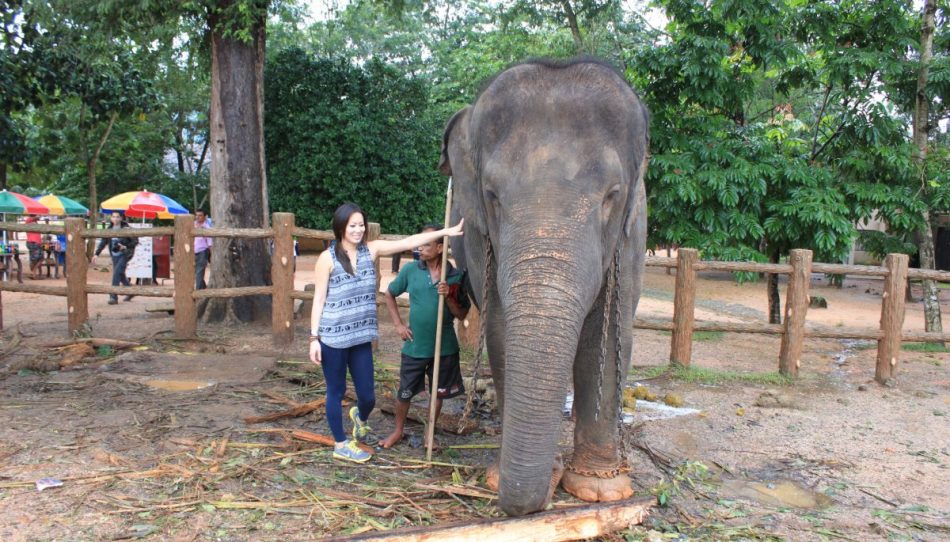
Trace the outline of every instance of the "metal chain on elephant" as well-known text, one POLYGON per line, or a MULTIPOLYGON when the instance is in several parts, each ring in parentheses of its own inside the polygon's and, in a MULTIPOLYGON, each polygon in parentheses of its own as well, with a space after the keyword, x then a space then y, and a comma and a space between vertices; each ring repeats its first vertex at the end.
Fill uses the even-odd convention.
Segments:
POLYGON ((565 469, 579 475, 589 477, 605 479, 611 479, 625 473, 633 471, 626 459, 622 457, 618 465, 612 468, 601 470, 577 468, 574 464, 572 455, 564 460, 565 469))
MULTIPOLYGON (((626 374, 623 374, 621 331, 622 321, 621 288, 616 287, 620 280, 620 269, 622 257, 622 246, 618 245, 614 258, 613 267, 613 282, 615 286, 614 293, 615 297, 613 302, 614 310, 615 342, 615 364, 617 408, 617 434, 620 435, 623 421, 623 388, 626 374)), ((623 451, 621 446, 621 460, 625 462, 623 455, 623 451)))
POLYGON ((465 424, 471 412, 477 387, 478 375, 486 340, 486 326, 488 311, 488 289, 491 283, 489 278, 492 272, 493 248, 490 239, 487 242, 485 257, 485 273, 483 279, 483 293, 480 314, 480 332, 478 346, 476 350, 471 387, 467 394, 467 398, 463 412, 460 418, 457 433, 460 434, 464 431, 465 424))
POLYGON ((617 267, 616 254, 615 258, 607 274, 607 281, 604 299, 604 306, 602 318, 602 334, 600 348, 600 354, 598 366, 598 377, 597 388, 598 394, 595 409, 595 421, 599 420, 599 417, 603 395, 604 376, 607 356, 607 345, 609 337, 610 308, 613 301, 613 294, 616 289, 616 277, 613 268, 617 267))

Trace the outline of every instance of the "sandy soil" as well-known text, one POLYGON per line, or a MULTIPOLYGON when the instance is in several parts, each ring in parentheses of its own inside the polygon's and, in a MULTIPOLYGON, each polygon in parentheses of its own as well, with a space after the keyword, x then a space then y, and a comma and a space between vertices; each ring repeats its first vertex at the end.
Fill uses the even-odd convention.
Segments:
MULTIPOLYGON (((441 435, 436 459, 448 466, 426 467, 417 462, 425 453, 407 441, 363 467, 335 464, 326 448, 289 439, 288 430, 302 429, 329 434, 321 413, 263 424, 245 425, 243 417, 273 412, 322 397, 322 379, 305 360, 307 320, 297 321, 298 339, 290 348, 273 348, 266 325, 231 327, 200 324, 199 341, 175 341, 173 319, 163 312, 145 312, 168 301, 142 298, 109 307, 106 296, 89 296, 92 336, 136 341, 142 348, 117 352, 104 348, 71 368, 47 372, 28 368, 55 366, 64 352, 43 346, 67 338, 64 298, 4 292, 0 371, 0 540, 89 540, 147 538, 157 540, 301 540, 417 524, 438 524, 498 514, 490 499, 433 491, 432 486, 460 486, 476 491, 498 441, 498 420, 484 409, 477 413, 484 431, 468 436, 441 435), (64 485, 38 492, 36 481, 49 476, 64 485), (475 444, 490 448, 449 448, 475 444)), ((768 383, 778 364, 779 338, 761 335, 717 334, 699 335, 693 346, 693 366, 709 373, 702 379, 655 376, 669 358, 669 333, 637 330, 631 384, 640 380, 656 395, 678 394, 692 414, 646 421, 649 410, 642 407, 623 431, 637 494, 661 496, 668 505, 656 508, 645 525, 623 533, 626 540, 950 540, 950 382, 947 353, 903 351, 897 379, 886 388, 873 382, 875 345, 851 341, 807 340, 799 380, 791 384, 768 383)), ((808 322, 834 327, 877 328, 880 315, 881 281, 849 279, 840 290, 815 274, 810 288, 827 299, 830 308, 809 310, 808 322)), ((764 323, 767 308, 763 283, 737 285, 728 274, 701 274, 696 319, 764 323)), ((673 276, 652 268, 646 275, 639 317, 671 317, 673 276)), ((378 374, 379 392, 393 385, 400 343, 383 311, 378 374)), ((914 302, 907 307, 905 330, 923 330, 922 305, 914 302)), ((311 282, 313 255, 298 261, 297 288, 311 282)), ((391 416, 374 412, 372 422, 381 435, 392 427, 391 416)), ((565 419, 562 452, 569 453, 571 424, 565 419)), ((108 282, 108 271, 90 271, 90 282, 108 282)), ((559 490, 555 507, 577 503, 559 490)), ((383 261, 384 285, 390 278, 388 261, 383 261)), ((462 401, 452 401, 447 410, 460 411, 462 401)), ((410 425, 414 438, 423 433, 420 425, 410 425)))

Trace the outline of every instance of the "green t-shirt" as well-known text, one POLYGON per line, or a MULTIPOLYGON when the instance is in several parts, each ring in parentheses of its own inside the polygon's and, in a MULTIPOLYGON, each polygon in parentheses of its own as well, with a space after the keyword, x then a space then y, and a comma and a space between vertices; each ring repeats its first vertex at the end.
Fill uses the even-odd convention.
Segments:
MULTIPOLYGON (((390 284, 387 290, 395 297, 408 291, 410 304, 409 326, 413 334, 413 340, 404 342, 402 353, 415 358, 434 358, 435 340, 435 330, 437 322, 438 300, 437 281, 433 283, 429 270, 422 261, 414 262, 404 267, 390 284)), ((454 320, 446 301, 444 310, 441 351, 442 356, 458 353, 459 347, 453 324, 454 320)), ((461 273, 450 265, 445 279, 450 288, 449 296, 455 295, 462 307, 468 308, 470 303, 466 295, 460 291, 461 273)))

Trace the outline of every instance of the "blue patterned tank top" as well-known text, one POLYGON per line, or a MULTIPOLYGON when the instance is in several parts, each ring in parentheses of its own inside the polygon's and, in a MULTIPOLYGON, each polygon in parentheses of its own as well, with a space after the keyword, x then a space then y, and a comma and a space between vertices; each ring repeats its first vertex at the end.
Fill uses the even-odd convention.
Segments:
POLYGON ((333 262, 329 280, 327 296, 319 325, 319 332, 322 342, 334 348, 346 348, 378 339, 376 293, 376 274, 371 252, 365 244, 359 245, 355 275, 347 273, 337 258, 335 253, 336 241, 332 241, 328 248, 333 262))

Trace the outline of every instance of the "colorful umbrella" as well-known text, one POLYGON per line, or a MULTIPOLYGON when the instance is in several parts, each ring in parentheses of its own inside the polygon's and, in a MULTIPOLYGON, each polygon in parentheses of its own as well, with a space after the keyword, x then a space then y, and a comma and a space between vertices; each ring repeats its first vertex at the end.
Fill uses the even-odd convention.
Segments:
POLYGON ((179 214, 188 214, 188 210, 174 200, 161 194, 144 191, 134 191, 120 194, 103 202, 100 206, 103 212, 121 211, 128 217, 137 218, 152 218, 170 219, 179 214))
POLYGON ((76 201, 67 197, 49 194, 35 199, 50 209, 48 214, 60 216, 73 215, 86 215, 89 209, 76 201))
POLYGON ((18 193, 2 190, 0 193, 0 213, 23 214, 42 214, 40 215, 50 214, 49 209, 41 203, 27 196, 18 193))

